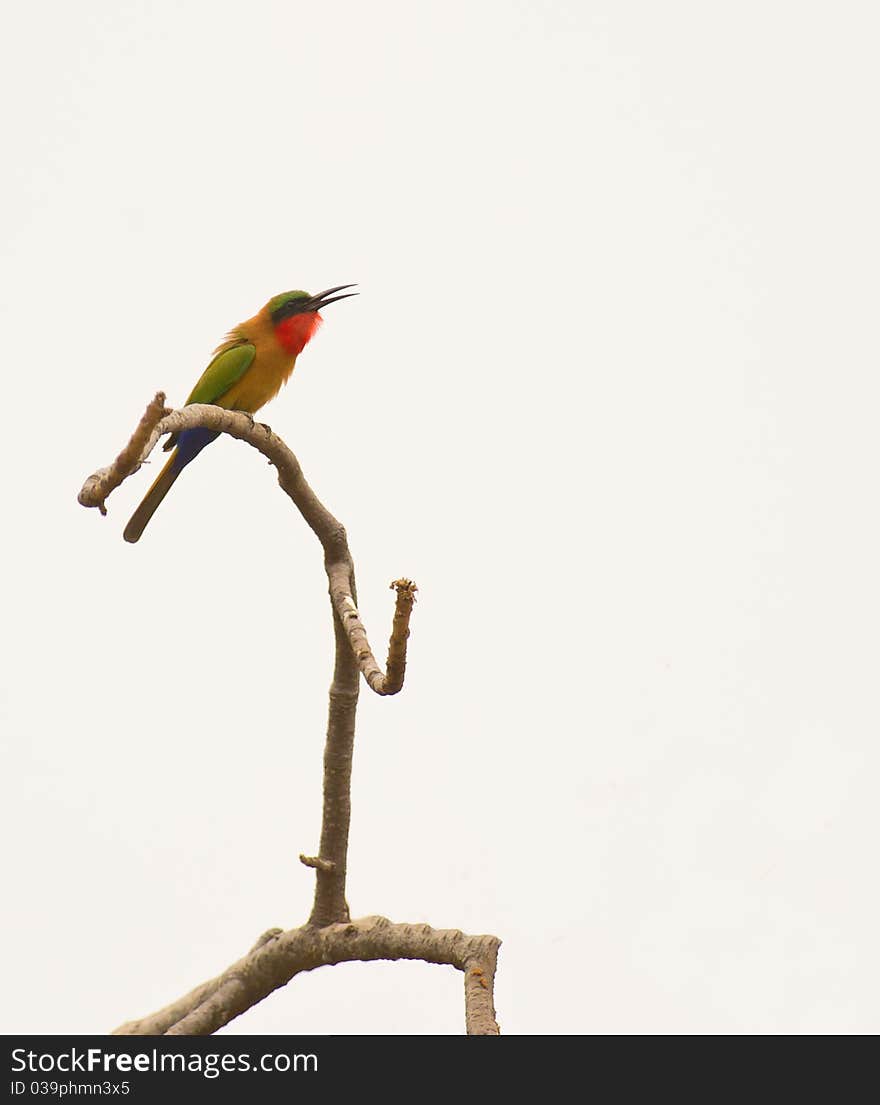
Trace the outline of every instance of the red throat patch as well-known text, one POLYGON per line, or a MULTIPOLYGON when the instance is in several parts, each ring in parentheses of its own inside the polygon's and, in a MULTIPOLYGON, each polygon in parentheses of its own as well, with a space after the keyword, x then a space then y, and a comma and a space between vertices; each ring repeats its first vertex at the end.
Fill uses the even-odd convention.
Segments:
POLYGON ((324 320, 316 311, 294 315, 278 323, 275 327, 275 334, 285 351, 292 356, 297 356, 313 336, 324 320))

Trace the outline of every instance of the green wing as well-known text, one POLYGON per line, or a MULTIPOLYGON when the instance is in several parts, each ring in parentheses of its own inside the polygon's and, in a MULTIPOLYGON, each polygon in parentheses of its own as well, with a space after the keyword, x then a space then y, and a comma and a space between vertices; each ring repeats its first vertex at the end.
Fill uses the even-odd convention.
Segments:
MULTIPOLYGON (((255 346, 249 343, 243 343, 222 348, 211 361, 196 384, 187 400, 185 405, 196 403, 215 404, 230 387, 247 371, 254 359, 256 351, 255 346)), ((165 451, 169 451, 177 445, 178 434, 171 434, 163 447, 165 451)))
POLYGON ((256 350, 254 345, 246 343, 233 346, 220 351, 212 360, 196 384, 187 400, 186 405, 197 403, 215 404, 230 387, 247 371, 254 359, 256 350))

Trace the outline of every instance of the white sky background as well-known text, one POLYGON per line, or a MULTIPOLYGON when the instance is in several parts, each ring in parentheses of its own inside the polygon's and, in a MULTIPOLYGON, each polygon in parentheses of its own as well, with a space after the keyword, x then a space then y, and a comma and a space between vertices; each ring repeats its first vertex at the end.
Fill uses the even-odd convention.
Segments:
MULTIPOLYGON (((2 697, 6 863, 4 1032, 101 1032, 160 1007, 238 958, 268 926, 294 927, 308 916, 314 878, 295 858, 316 849, 332 636, 320 550, 256 453, 223 439, 185 473, 136 547, 122 543, 122 527, 152 477, 144 471, 112 496, 106 520, 75 502, 84 477, 116 456, 157 388, 180 404, 225 332, 280 290, 359 282, 361 297, 334 305, 287 388, 262 416, 296 451, 316 492, 349 529, 367 631, 384 659, 397 575, 419 582, 405 691, 392 701, 361 692, 348 893, 352 911, 501 936, 497 1010, 505 1033, 845 1033, 878 1031, 878 584, 878 95, 878 9, 871 3, 498 2, 438 3, 50 3, 5 9, 1 304, 6 412, 2 697)), ((322 969, 296 980, 226 1031, 284 1033, 456 1033, 464 1030, 459 973, 413 963, 322 969)))

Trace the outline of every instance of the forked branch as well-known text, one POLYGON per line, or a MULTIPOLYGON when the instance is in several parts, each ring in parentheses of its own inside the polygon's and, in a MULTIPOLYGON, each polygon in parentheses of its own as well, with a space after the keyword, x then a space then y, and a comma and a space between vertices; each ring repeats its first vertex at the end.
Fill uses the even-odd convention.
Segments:
POLYGON ((351 776, 357 700, 361 674, 374 693, 387 696, 399 693, 404 683, 409 625, 417 587, 410 579, 398 579, 391 584, 397 595, 385 671, 375 659, 358 611, 354 568, 344 528, 318 499, 306 481, 296 457, 276 434, 244 413, 197 403, 172 412, 165 408, 165 395, 157 392, 128 443, 112 464, 88 477, 78 497, 81 504, 106 514, 105 502, 110 493, 143 464, 163 434, 201 427, 226 433, 258 449, 276 469, 279 483, 322 544, 332 606, 336 649, 334 675, 330 689, 327 739, 325 749, 322 827, 319 855, 299 857, 317 875, 314 902, 308 924, 288 932, 270 929, 241 961, 158 1013, 116 1029, 119 1034, 204 1034, 213 1032, 303 971, 322 965, 356 960, 417 959, 455 966, 465 974, 466 1027, 471 1034, 498 1034, 493 1001, 494 978, 499 940, 493 936, 468 936, 456 930, 435 930, 426 925, 401 925, 376 916, 351 922, 345 895, 351 776))

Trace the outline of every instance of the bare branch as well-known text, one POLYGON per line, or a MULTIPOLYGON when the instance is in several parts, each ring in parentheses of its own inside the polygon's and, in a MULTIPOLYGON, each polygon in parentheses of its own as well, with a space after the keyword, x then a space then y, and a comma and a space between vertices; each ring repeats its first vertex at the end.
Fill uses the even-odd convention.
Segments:
POLYGON ((376 916, 318 928, 309 925, 271 936, 218 977, 193 990, 187 996, 152 1015, 120 1026, 114 1035, 207 1035, 217 1030, 301 973, 323 966, 346 962, 408 959, 453 966, 464 973, 467 1034, 475 1035, 496 1035, 499 1031, 494 1012, 493 991, 499 939, 488 935, 467 935, 458 930, 439 930, 423 924, 395 924, 385 918, 376 916))
POLYGON ((171 412, 165 407, 165 394, 159 391, 148 405, 140 422, 129 442, 109 467, 99 470, 87 479, 78 496, 79 504, 90 508, 97 507, 102 515, 106 516, 105 500, 129 475, 136 471, 155 445, 162 433, 156 428, 164 416, 171 412))
POLYGON ((405 673, 410 619, 418 587, 406 578, 392 582, 396 600, 385 673, 377 664, 358 611, 354 568, 344 528, 317 498, 304 477, 296 457, 276 434, 247 414, 208 405, 191 405, 173 412, 164 409, 164 395, 160 392, 149 406, 130 442, 112 465, 87 479, 78 501, 106 513, 105 500, 114 489, 144 462, 162 435, 200 427, 226 433, 255 447, 276 467, 279 483, 321 542, 330 591, 337 657, 331 686, 324 763, 323 815, 319 855, 299 857, 302 863, 316 871, 315 899, 308 925, 289 931, 267 930, 247 955, 221 974, 150 1017, 122 1025, 115 1034, 208 1034, 218 1029, 302 972, 325 964, 383 959, 416 959, 455 966, 464 973, 466 1021, 468 1034, 499 1034, 492 998, 499 940, 493 936, 468 936, 457 930, 435 930, 426 925, 397 925, 379 916, 352 922, 345 896, 348 840, 351 809, 350 794, 356 711, 361 675, 376 694, 391 695, 401 691, 405 673))
POLYGON ((331 596, 337 613, 345 630, 359 667, 367 683, 375 693, 386 696, 396 694, 402 689, 406 664, 406 642, 409 636, 409 622, 417 588, 413 580, 401 579, 392 582, 389 587, 396 590, 397 596, 385 674, 380 668, 370 648, 366 633, 353 598, 344 585, 335 587, 331 578, 331 596))
POLYGON ((357 704, 359 689, 359 672, 349 643, 334 610, 335 660, 334 674, 329 693, 328 723, 324 757, 322 823, 313 907, 309 920, 310 925, 319 926, 349 920, 350 915, 345 896, 347 868, 347 851, 351 812, 351 781, 357 704))
POLYGON ((500 1028, 497 1022, 494 1001, 494 980, 497 961, 497 953, 500 942, 496 940, 494 947, 487 945, 482 950, 482 958, 476 956, 469 961, 464 971, 465 1003, 465 1015, 467 1035, 500 1035, 500 1028))
POLYGON ((354 567, 344 527, 322 504, 306 481, 296 456, 268 426, 255 422, 251 415, 210 405, 194 404, 169 412, 160 409, 165 397, 160 393, 149 407, 129 445, 111 467, 90 477, 80 494, 80 502, 103 503, 108 494, 145 460, 162 435, 199 427, 226 433, 258 449, 277 470, 278 482, 321 542, 334 614, 336 664, 331 688, 324 762, 324 794, 320 851, 308 864, 316 871, 316 889, 310 924, 325 925, 350 919, 345 896, 350 808, 350 781, 360 671, 374 691, 382 696, 399 692, 403 684, 410 616, 417 586, 407 579, 392 584, 397 594, 386 675, 376 663, 357 609, 354 567))
POLYGON ((388 695, 395 694, 402 689, 405 675, 407 650, 406 645, 409 635, 409 623, 413 606, 416 600, 414 595, 418 589, 414 581, 403 578, 391 582, 390 588, 396 590, 396 604, 386 666, 387 674, 384 681, 384 693, 388 695))
POLYGON ((160 391, 149 405, 131 440, 110 467, 99 470, 87 479, 78 497, 82 505, 97 508, 106 515, 105 499, 146 460, 162 435, 199 427, 220 431, 245 442, 261 452, 277 470, 279 484, 292 500, 322 544, 333 606, 345 627, 360 669, 371 689, 382 696, 397 693, 402 687, 405 667, 409 617, 414 599, 415 585, 405 580, 395 582, 398 592, 389 657, 394 669, 385 675, 375 660, 357 609, 353 564, 344 527, 320 502, 305 479, 296 456, 268 426, 255 422, 249 414, 204 404, 193 404, 170 412, 164 407, 165 397, 160 391))

